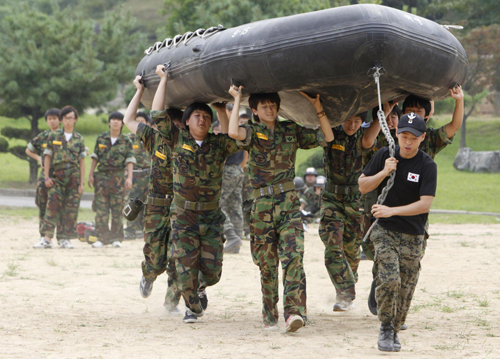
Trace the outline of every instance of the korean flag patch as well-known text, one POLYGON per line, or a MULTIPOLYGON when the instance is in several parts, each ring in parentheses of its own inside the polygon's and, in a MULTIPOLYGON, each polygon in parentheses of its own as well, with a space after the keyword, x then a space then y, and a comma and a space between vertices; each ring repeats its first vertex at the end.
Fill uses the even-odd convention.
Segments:
POLYGON ((419 174, 415 174, 410 172, 408 174, 407 180, 409 181, 418 183, 419 181, 419 174))

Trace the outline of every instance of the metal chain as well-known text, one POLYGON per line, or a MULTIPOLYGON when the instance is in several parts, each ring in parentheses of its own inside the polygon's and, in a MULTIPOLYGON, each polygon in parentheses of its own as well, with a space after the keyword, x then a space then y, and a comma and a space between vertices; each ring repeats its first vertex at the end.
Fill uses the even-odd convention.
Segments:
MULTIPOLYGON (((382 68, 376 67, 373 76, 377 87, 379 107, 377 114, 381 128, 389 144, 389 153, 390 157, 394 157, 395 153, 395 142, 390 132, 390 130, 387 124, 381 101, 380 80, 381 72, 382 68)), ((393 187, 396 171, 392 171, 389 176, 389 179, 386 185, 382 190, 381 194, 378 197, 376 204, 383 204, 386 198, 389 191, 393 187)), ((378 221, 378 217, 367 231, 364 238, 363 237, 363 242, 366 242, 370 235, 373 228, 378 221)))

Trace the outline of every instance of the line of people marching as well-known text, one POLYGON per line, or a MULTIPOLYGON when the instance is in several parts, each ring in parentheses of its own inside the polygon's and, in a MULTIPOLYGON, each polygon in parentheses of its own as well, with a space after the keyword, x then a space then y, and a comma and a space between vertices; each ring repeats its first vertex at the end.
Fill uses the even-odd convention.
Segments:
MULTIPOLYGON (((304 128, 294 122, 277 120, 281 97, 276 93, 250 94, 248 101, 254 119, 239 119, 243 87, 230 86, 229 92, 234 99, 234 104, 212 103, 219 121, 220 133, 211 132, 213 111, 206 103, 194 102, 183 111, 164 107, 169 72, 160 64, 156 70, 160 80, 151 108, 152 126, 138 120, 136 115, 144 89, 139 75, 134 81, 136 92, 128 107, 122 122, 110 117, 110 131, 97 139, 88 184, 95 185, 97 197, 104 201, 104 193, 109 193, 110 203, 118 188, 130 188, 132 184, 133 163, 137 163, 130 139, 124 139, 120 129, 124 123, 142 144, 151 157, 150 165, 139 168, 149 176, 144 223, 144 257, 139 293, 146 298, 150 295, 156 278, 165 271, 169 274, 165 306, 169 312, 176 313, 181 296, 185 304, 184 323, 196 323, 208 307, 207 287, 215 285, 221 279, 224 245, 226 240, 226 253, 238 253, 244 229, 239 219, 245 216, 249 223, 251 255, 261 274, 263 330, 278 331, 278 266, 282 265, 285 330, 293 333, 307 324, 306 281, 303 265, 304 245, 304 229, 301 213, 308 201, 299 194, 302 185, 295 180, 295 157, 298 149, 323 148, 325 177, 316 176, 311 194, 321 198, 319 235, 325 246, 325 265, 336 292, 336 301, 332 310, 345 312, 353 308, 362 244, 365 255, 374 262, 369 308, 381 321, 378 348, 384 351, 399 351, 401 347, 397 332, 406 329, 405 320, 418 279, 427 239, 427 217, 436 189, 437 168, 432 158, 452 141, 463 119, 463 95, 460 85, 449 90, 456 103, 452 121, 439 129, 425 128, 432 111, 432 102, 412 95, 406 98, 401 112, 396 103, 385 103, 382 109, 397 145, 394 156, 389 154, 385 137, 381 133, 376 108, 371 124, 365 124, 366 112, 347 119, 342 125, 332 128, 322 106, 319 95, 312 97, 302 93, 316 110, 320 125, 317 129, 304 128), (241 196, 242 174, 247 161, 251 188, 242 209, 228 206, 233 190, 222 192, 223 182, 231 182, 241 196), (374 204, 391 171, 396 171, 395 183, 383 204, 374 204), (378 219, 369 241, 362 243, 363 235, 374 219, 378 219), (113 156, 114 146, 126 148, 113 156), (95 180, 93 174, 96 166, 100 166, 95 180), (122 176, 125 168, 130 176, 122 176)), ((74 237, 78 201, 83 189, 85 153, 83 139, 74 129, 77 111, 66 106, 60 113, 64 129, 51 128, 50 112, 46 117, 52 131, 43 139, 34 139, 27 148, 34 153, 40 143, 45 143, 43 181, 49 193, 42 233, 46 236, 41 242, 43 246, 53 238, 54 228, 59 225, 57 239, 64 241, 74 237), (65 206, 65 218, 59 216, 61 206, 65 206)), ((103 201, 104 212, 99 213, 102 244, 110 243, 119 224, 112 221, 112 231, 107 230, 108 208, 103 201)))

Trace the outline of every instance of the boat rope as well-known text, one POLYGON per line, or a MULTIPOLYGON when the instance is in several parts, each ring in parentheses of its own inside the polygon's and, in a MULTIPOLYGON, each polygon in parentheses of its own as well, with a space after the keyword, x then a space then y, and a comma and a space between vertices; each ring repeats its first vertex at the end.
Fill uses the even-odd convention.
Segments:
POLYGON ((227 29, 220 24, 216 27, 211 27, 207 29, 203 29, 201 28, 193 32, 189 31, 181 35, 177 35, 173 38, 167 38, 160 42, 156 42, 155 44, 144 51, 145 55, 149 55, 155 51, 157 52, 166 47, 168 49, 172 47, 172 46, 177 47, 182 43, 186 45, 195 37, 199 37, 203 39, 210 37, 216 33, 227 29))
MULTIPOLYGON (((380 80, 380 76, 384 73, 383 68, 379 67, 375 67, 369 70, 369 74, 373 70, 373 77, 377 87, 378 98, 379 108, 377 114, 382 131, 386 138, 389 144, 389 156, 394 158, 395 154, 395 142, 390 132, 390 130, 387 124, 381 101, 380 80)), ((378 196, 376 204, 383 204, 386 198, 389 191, 393 187, 396 171, 392 171, 389 176, 389 179, 386 185, 382 190, 381 194, 378 196)), ((378 217, 370 227, 363 238, 363 242, 366 242, 370 235, 373 228, 378 221, 378 217)))

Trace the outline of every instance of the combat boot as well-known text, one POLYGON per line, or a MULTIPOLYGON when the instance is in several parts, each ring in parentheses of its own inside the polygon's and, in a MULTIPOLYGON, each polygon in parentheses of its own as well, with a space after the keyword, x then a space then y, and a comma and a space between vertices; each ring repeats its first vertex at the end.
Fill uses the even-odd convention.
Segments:
POLYGON ((395 352, 399 352, 401 349, 401 344, 397 333, 394 333, 394 350, 395 352))
POLYGON ((153 287, 154 282, 151 282, 147 280, 143 275, 140 282, 140 293, 143 298, 148 298, 151 294, 153 287))
POLYGON ((237 253, 239 252, 239 248, 242 244, 242 240, 241 239, 236 233, 233 229, 229 229, 224 233, 226 240, 226 242, 224 248, 224 253, 237 253), (236 249, 238 249, 238 252, 235 252, 236 249))
POLYGON ((394 329, 391 323, 382 323, 380 328, 380 332, 378 340, 378 349, 381 351, 391 352, 394 351, 394 329))

